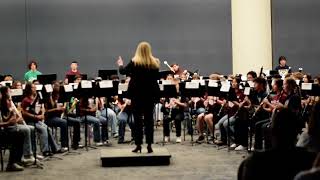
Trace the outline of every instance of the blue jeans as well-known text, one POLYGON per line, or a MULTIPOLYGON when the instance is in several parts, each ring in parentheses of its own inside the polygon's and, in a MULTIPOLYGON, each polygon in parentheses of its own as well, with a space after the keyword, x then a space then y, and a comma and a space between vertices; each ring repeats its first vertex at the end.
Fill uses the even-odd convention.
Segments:
POLYGON ((40 135, 41 147, 41 151, 44 152, 49 152, 50 150, 53 152, 55 152, 59 150, 59 148, 54 139, 52 135, 52 133, 51 129, 47 127, 47 126, 44 122, 40 121, 39 121, 34 124, 31 122, 27 124, 34 125, 35 125, 35 128, 40 135), (50 148, 51 146, 51 149, 50 148))
POLYGON ((60 136, 61 146, 63 147, 67 147, 68 145, 67 138, 68 140, 67 127, 67 121, 63 119, 62 119, 59 117, 51 117, 46 120, 46 124, 51 127, 59 127, 60 129, 60 136))
POLYGON ((108 108, 106 109, 108 110, 104 109, 101 112, 101 116, 107 119, 108 121, 108 123, 111 127, 112 134, 118 134, 118 130, 117 126, 118 122, 116 114, 112 109, 108 108), (107 116, 108 114, 108 118, 107 116))
POLYGON ((85 120, 86 117, 88 124, 92 124, 93 125, 94 137, 94 142, 98 142, 105 141, 108 139, 108 133, 107 128, 108 126, 106 118, 105 118, 102 116, 97 117, 99 118, 89 115, 85 116, 82 116, 81 119, 82 124, 85 120), (102 124, 102 130, 100 130, 100 124, 102 124))
POLYGON ((134 129, 134 119, 133 115, 127 116, 129 115, 125 112, 122 112, 118 114, 117 118, 119 122, 119 137, 118 142, 124 142, 125 132, 126 124, 128 123, 132 133, 131 136, 134 137, 134 133, 133 135, 134 129))
POLYGON ((21 131, 24 135, 23 153, 24 156, 31 156, 32 154, 32 147, 35 147, 36 143, 32 140, 31 136, 34 135, 34 127, 29 125, 18 124, 17 127, 19 131, 21 131))
MULTIPOLYGON (((220 132, 220 136, 219 133, 216 133, 217 139, 222 140, 224 140, 226 136, 226 133, 228 129, 228 116, 227 115, 223 116, 218 122, 218 123, 215 124, 215 132, 220 132)), ((234 126, 235 118, 236 117, 232 116, 230 118, 229 116, 229 121, 230 127, 229 125, 230 131, 228 132, 234 133, 234 126)))

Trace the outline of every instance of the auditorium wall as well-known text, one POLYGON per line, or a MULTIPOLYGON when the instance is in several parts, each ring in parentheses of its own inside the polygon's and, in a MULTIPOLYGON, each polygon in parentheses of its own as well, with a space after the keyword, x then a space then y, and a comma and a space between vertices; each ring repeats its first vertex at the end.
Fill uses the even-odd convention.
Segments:
MULTIPOLYGON (((120 54, 128 62, 133 55, 138 42, 145 40, 150 42, 153 47, 154 55, 170 63, 177 62, 184 68, 194 71, 199 69, 201 74, 208 74, 213 72, 232 73, 231 7, 231 0, 163 0, 159 1, 141 0, 58 0, 51 1, 35 0, 1 0, 0 5, 0 21, 2 28, 0 28, 0 74, 12 73, 20 80, 26 69, 27 59, 36 58, 39 62, 39 70, 45 73, 58 73, 61 79, 68 68, 71 61, 76 60, 80 62, 80 70, 92 77, 96 76, 98 69, 116 69, 115 61, 120 54)), ((161 69, 167 69, 163 64, 161 69)))

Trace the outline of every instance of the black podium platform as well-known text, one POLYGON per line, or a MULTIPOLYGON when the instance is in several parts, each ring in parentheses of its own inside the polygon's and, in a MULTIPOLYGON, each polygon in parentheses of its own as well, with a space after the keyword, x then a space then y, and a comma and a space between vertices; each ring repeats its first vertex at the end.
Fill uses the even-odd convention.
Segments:
POLYGON ((133 153, 131 148, 111 149, 102 149, 101 152, 101 157, 102 167, 114 167, 135 166, 160 166, 169 165, 171 156, 169 152, 166 148, 162 147, 154 147, 153 149, 154 153, 147 153, 147 152, 146 148, 142 149, 142 153, 133 153))

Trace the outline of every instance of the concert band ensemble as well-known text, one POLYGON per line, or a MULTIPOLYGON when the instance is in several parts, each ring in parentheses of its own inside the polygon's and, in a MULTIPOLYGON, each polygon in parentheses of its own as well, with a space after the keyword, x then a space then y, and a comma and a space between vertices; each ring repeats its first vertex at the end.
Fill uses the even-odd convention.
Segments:
MULTIPOLYGON (((289 149, 296 146, 307 148, 309 152, 320 152, 319 119, 319 86, 320 76, 312 77, 301 69, 295 71, 288 66, 286 57, 280 56, 278 67, 267 72, 262 68, 260 72, 251 71, 246 74, 225 75, 215 72, 209 75, 204 75, 184 69, 175 63, 163 62, 167 71, 159 71, 161 63, 159 59, 153 56, 150 44, 141 41, 133 58, 126 61, 119 57, 116 63, 119 67, 120 76, 112 71, 105 71, 105 77, 89 78, 79 70, 77 61, 71 62, 70 69, 63 80, 50 79, 39 71, 41 67, 34 58, 28 66, 29 70, 22 81, 17 80, 11 75, 2 76, 1 89, 1 104, 0 139, 5 141, 0 144, 10 144, 10 157, 7 167, 7 171, 18 171, 23 170, 23 166, 42 164, 42 159, 52 156, 57 153, 64 153, 81 148, 88 148, 92 145, 96 147, 110 144, 110 138, 116 138, 119 144, 136 143, 132 153, 141 153, 144 135, 146 136, 147 152, 153 153, 152 145, 154 141, 154 127, 163 126, 163 140, 159 144, 177 143, 207 143, 219 148, 225 147, 229 150, 254 152, 271 149, 289 149), (125 136, 127 124, 130 130, 130 136, 125 136), (191 136, 191 142, 185 140, 185 136, 191 136), (81 133, 84 128, 85 134, 81 133)), ((242 164, 239 171, 244 180, 258 172, 245 172, 245 167, 253 166, 254 159, 247 159, 242 164)))

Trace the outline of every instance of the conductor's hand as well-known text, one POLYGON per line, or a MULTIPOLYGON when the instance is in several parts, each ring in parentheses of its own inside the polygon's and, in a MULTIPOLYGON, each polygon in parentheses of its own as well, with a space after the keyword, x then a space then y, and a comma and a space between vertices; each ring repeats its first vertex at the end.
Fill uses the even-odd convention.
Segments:
POLYGON ((121 56, 119 56, 117 62, 118 67, 119 66, 123 66, 123 64, 124 64, 121 56))

